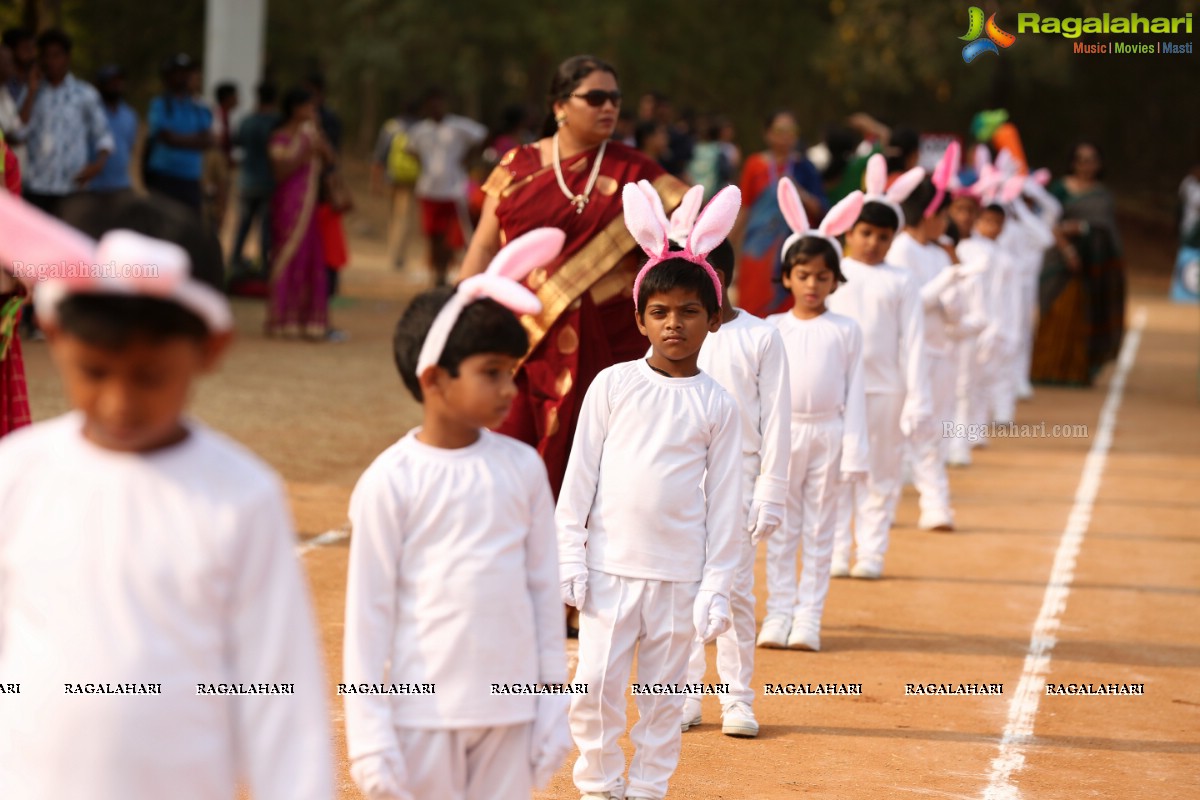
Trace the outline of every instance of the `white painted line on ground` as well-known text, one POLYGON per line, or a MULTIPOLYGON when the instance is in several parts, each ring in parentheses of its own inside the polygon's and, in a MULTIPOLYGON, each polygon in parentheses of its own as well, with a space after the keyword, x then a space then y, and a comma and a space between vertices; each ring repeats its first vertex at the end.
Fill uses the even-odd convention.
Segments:
POLYGON ((315 549, 337 543, 349 537, 350 533, 350 528, 348 524, 340 528, 330 530, 311 539, 301 544, 296 547, 296 552, 298 556, 302 556, 315 549))
POLYGON ((1066 607, 1078 555, 1089 524, 1114 432, 1127 377, 1133 367, 1148 314, 1145 308, 1139 308, 1134 315, 1132 326, 1125 336, 1114 375, 1100 416, 1098 432, 1086 459, 1071 511, 1057 550, 1039 614, 1035 622, 1020 681, 1012 701, 997 757, 993 760, 988 784, 982 795, 984 800, 1017 800, 1021 795, 1012 777, 1024 767, 1026 746, 1032 741, 1035 719, 1061 620, 1066 607))

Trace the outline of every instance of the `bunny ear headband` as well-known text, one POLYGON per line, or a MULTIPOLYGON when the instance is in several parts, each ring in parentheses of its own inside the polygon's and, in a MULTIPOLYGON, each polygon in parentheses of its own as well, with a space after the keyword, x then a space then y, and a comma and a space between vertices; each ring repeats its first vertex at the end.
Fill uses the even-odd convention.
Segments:
POLYGON ((812 237, 824 239, 832 245, 840 260, 843 256, 842 246, 836 237, 850 229, 858 218, 864 201, 864 195, 862 191, 857 190, 849 194, 830 209, 817 229, 810 229, 807 217, 797 189, 790 177, 783 177, 778 184, 777 193, 779 205, 786 221, 793 232, 786 240, 781 251, 781 260, 785 260, 787 252, 798 242, 805 237, 812 237))
POLYGON ((470 277, 461 282, 454 293, 437 314, 423 343, 419 355, 416 370, 418 378, 429 368, 437 365, 458 319, 467 306, 481 299, 488 298, 495 300, 516 314, 536 314, 543 309, 538 297, 518 282, 534 269, 550 262, 560 253, 565 241, 565 233, 557 228, 544 227, 532 230, 514 239, 498 252, 484 272, 470 277))
POLYGON ((931 176, 931 181, 936 190, 934 197, 923 211, 923 218, 928 219, 934 215, 948 192, 952 190, 952 185, 960 167, 961 157, 961 145, 956 141, 951 141, 931 176))
POLYGON ((34 286, 34 305, 39 319, 46 324, 56 323, 58 306, 71 294, 110 294, 152 297, 174 302, 197 315, 214 334, 232 330, 233 320, 227 298, 217 290, 190 277, 191 264, 187 251, 174 243, 156 239, 128 230, 114 230, 105 234, 98 242, 9 193, 0 192, 0 265, 11 269, 19 279, 34 286))
POLYGON ((906 223, 905 216, 899 204, 905 200, 925 177, 925 170, 921 167, 915 167, 897 177, 890 187, 886 188, 887 176, 886 158, 879 152, 868 158, 865 180, 866 189, 864 203, 875 202, 885 205, 896 213, 900 227, 904 227, 906 223))
POLYGON ((727 237, 734 224, 741 205, 741 193, 738 187, 730 186, 718 192, 704 209, 700 210, 703 192, 702 187, 694 187, 688 192, 672 220, 668 222, 660 197, 648 181, 626 184, 623 190, 623 205, 626 226, 649 259, 636 276, 633 288, 635 308, 641 283, 649 270, 666 260, 679 257, 703 268, 713 282, 718 302, 722 302, 721 281, 706 256, 727 237), (683 250, 673 252, 669 249, 672 239, 683 245, 683 250))

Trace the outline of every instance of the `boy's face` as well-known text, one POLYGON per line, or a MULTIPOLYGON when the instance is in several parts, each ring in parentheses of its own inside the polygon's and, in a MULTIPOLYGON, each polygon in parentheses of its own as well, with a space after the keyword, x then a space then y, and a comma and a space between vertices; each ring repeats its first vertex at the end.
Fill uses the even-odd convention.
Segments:
POLYGON ((996 239, 1000 234, 1004 224, 1004 216, 994 211, 984 210, 979 216, 975 226, 975 232, 985 238, 992 239, 996 239))
POLYGON ((146 337, 136 337, 116 351, 91 344, 68 332, 51 327, 47 332, 53 358, 63 378, 69 402, 85 416, 84 437, 102 448, 122 452, 144 453, 176 443, 187 434, 181 420, 189 399, 191 386, 198 376, 212 369, 229 342, 229 336, 211 336, 201 342, 181 336, 154 342, 146 337))
POLYGON ((783 284, 791 293, 795 302, 795 308, 809 316, 819 315, 824 312, 826 299, 836 288, 836 280, 833 272, 826 263, 824 257, 818 255, 812 258, 806 263, 796 264, 783 274, 783 284))
POLYGON ((971 235, 977 218, 979 214, 979 208, 975 200, 969 197, 954 198, 949 208, 949 218, 953 221, 960 236, 965 238, 971 235))
POLYGON ((846 235, 846 255, 868 265, 876 265, 883 262, 896 232, 891 228, 874 225, 866 222, 858 221, 846 235))
MULTIPOLYGON (((519 359, 499 353, 482 353, 467 357, 460 363, 457 377, 451 377, 445 370, 437 369, 435 378, 436 392, 444 404, 448 416, 467 426, 475 428, 495 428, 506 418, 517 393, 514 377, 519 359)), ((426 399, 431 393, 425 389, 426 399)))
POLYGON ((936 241, 946 232, 948 221, 948 212, 944 209, 928 218, 922 218, 919 224, 925 237, 931 241, 936 241))
POLYGON ((639 331, 649 339, 656 360, 669 362, 684 372, 693 369, 704 339, 708 333, 717 331, 720 325, 720 313, 709 314, 697 291, 687 288, 677 287, 667 291, 652 294, 647 298, 643 312, 635 315, 639 331))

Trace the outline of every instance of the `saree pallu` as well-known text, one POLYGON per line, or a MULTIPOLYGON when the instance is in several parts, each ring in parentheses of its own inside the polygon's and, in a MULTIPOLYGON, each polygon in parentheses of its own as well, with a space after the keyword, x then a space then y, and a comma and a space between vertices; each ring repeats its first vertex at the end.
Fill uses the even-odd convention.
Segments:
MULTIPOLYGON (((555 261, 530 273, 522 282, 537 294, 543 305, 541 314, 521 317, 531 342, 516 378, 519 394, 499 431, 536 447, 544 461, 555 498, 559 493, 583 397, 597 373, 611 365, 645 356, 649 342, 637 331, 631 288, 642 258, 624 224, 621 190, 626 183, 644 179, 652 181, 669 212, 676 207, 688 187, 624 144, 609 141, 589 203, 579 215, 560 190, 552 166, 542 166, 539 146, 532 144, 513 149, 503 157, 482 189, 496 199, 502 244, 537 227, 556 227, 567 233, 563 251, 555 261)), ((597 151, 593 149, 562 161, 563 178, 571 192, 583 192, 597 151)))
POLYGON ((1081 264, 1078 272, 1070 272, 1057 249, 1047 253, 1039 284, 1040 319, 1034 347, 1031 375, 1034 382, 1089 386, 1104 365, 1118 356, 1125 328, 1126 279, 1117 232, 1113 198, 1106 189, 1098 188, 1080 195, 1072 195, 1061 182, 1056 182, 1050 189, 1064 204, 1063 220, 1081 220, 1088 223, 1088 233, 1070 240, 1078 251, 1081 264))
POLYGON ((0 294, 0 341, 0 437, 31 423, 31 419, 20 339, 15 332, 21 311, 22 300, 15 295, 0 294))
MULTIPOLYGON (((270 333, 290 330, 324 331, 327 321, 327 276, 324 251, 316 216, 321 171, 315 155, 288 176, 277 182, 271 200, 272 242, 277 242, 271 265, 266 329, 270 333)), ((312 150, 312 144, 302 131, 289 138, 281 133, 273 135, 270 146, 272 153, 280 157, 293 158, 300 147, 312 150)))

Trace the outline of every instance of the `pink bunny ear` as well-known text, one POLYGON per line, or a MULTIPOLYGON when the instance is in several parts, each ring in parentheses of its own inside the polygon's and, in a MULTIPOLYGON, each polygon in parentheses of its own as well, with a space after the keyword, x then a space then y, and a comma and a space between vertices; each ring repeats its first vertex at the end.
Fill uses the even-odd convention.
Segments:
MULTIPOLYGON (((0 191, 0 268, 22 265, 57 264, 61 262, 90 265, 96 263, 96 242, 82 233, 7 192, 0 191)), ((91 277, 74 280, 90 283, 91 277)), ((81 274, 90 275, 89 270, 81 270, 81 274)))
POLYGON ((802 234, 809 230, 810 225, 798 191, 791 178, 785 176, 778 182, 777 193, 778 202, 784 217, 793 233, 802 234))
POLYGON ((1025 182, 1025 176, 1021 175, 1011 175, 1004 183, 1000 194, 1000 198, 1003 203, 1010 203, 1021 195, 1025 182))
POLYGON ((938 163, 931 177, 931 182, 943 193, 950 188, 953 177, 957 174, 961 159, 961 145, 956 141, 951 141, 938 163))
POLYGON ((880 153, 874 153, 867 161, 865 177, 865 184, 866 194, 872 196, 883 195, 886 188, 887 174, 886 158, 880 153))
POLYGON ((566 236, 564 232, 556 228, 542 227, 530 231, 514 239, 499 251, 486 269, 486 274, 506 278, 512 281, 519 281, 536 268, 550 262, 561 252, 566 236))
POLYGON ((649 181, 644 179, 637 182, 637 186, 649 202, 663 230, 666 232, 670 230, 670 223, 668 219, 660 196, 649 181))
POLYGON ((735 222, 741 205, 741 192, 737 186, 728 186, 715 195, 700 215, 695 224, 689 237, 687 250, 698 256, 706 255, 718 246, 727 237, 735 222))
POLYGON ((651 202, 635 183, 629 183, 624 186, 622 193, 624 219, 627 228, 644 252, 651 258, 661 256, 667 248, 667 230, 656 214, 651 202))
POLYGON ((1049 170, 1043 167, 1033 172, 1030 177, 1038 184, 1044 187, 1048 185, 1051 179, 1051 174, 1049 170))
MULTIPOLYGON (((704 188, 701 184, 690 188, 685 194, 680 204, 671 216, 669 238, 681 246, 685 245, 702 207, 703 202, 704 188)), ((657 192, 654 197, 658 197, 657 192)))
POLYGON ((899 176, 886 191, 885 196, 896 203, 902 203, 922 181, 925 176, 925 168, 917 166, 899 176))
POLYGON ((864 201, 864 195, 862 191, 856 189, 832 207, 826 214, 819 227, 820 232, 832 238, 840 235, 851 228, 859 217, 864 201))
POLYGON ((973 161, 975 170, 977 174, 981 174, 985 168, 991 167, 991 158, 990 151, 986 144, 977 144, 974 151, 974 157, 973 161))

